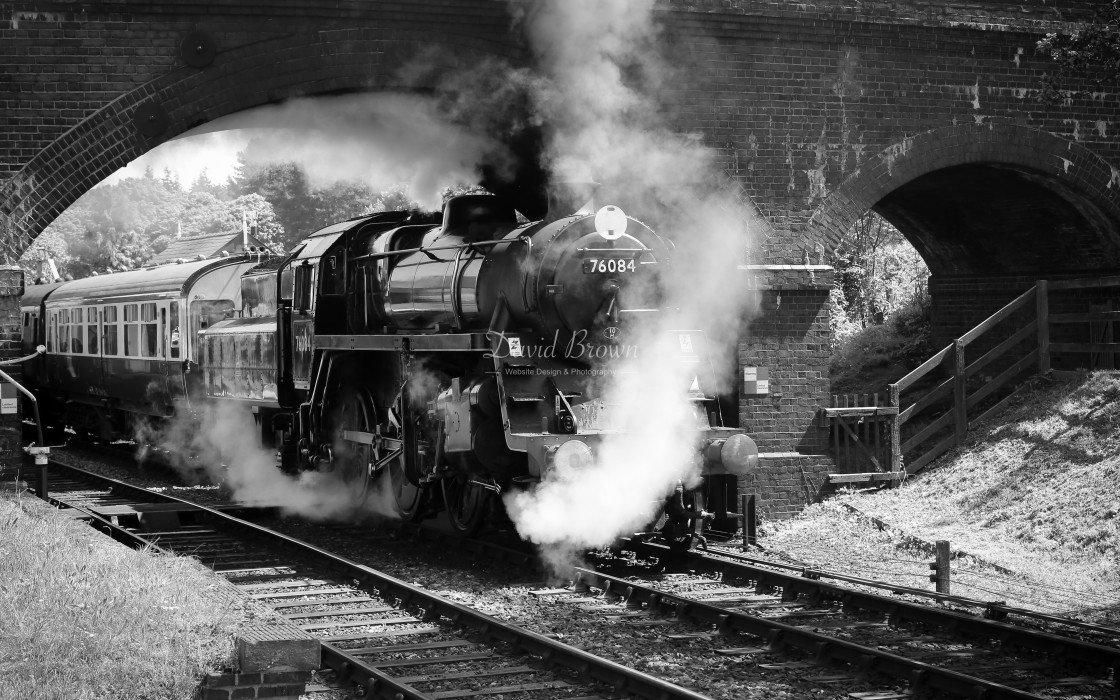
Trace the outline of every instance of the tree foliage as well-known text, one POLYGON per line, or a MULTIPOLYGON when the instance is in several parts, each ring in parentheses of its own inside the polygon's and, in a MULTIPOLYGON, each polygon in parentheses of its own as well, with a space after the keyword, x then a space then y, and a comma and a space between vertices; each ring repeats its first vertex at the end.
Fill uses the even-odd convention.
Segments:
POLYGON ((923 303, 929 271, 922 259, 901 233, 882 217, 871 211, 862 217, 845 237, 833 253, 832 265, 837 271, 839 296, 837 300, 841 305, 846 321, 856 329, 882 324, 899 309, 915 302, 923 303))
POLYGON ((884 371, 889 374, 899 367, 910 369, 929 355, 930 304, 927 286, 929 272, 923 260, 897 229, 873 212, 867 212, 848 233, 833 254, 831 262, 837 273, 837 285, 832 289, 830 324, 832 348, 831 370, 833 390, 840 392, 873 386, 882 378, 875 374, 884 371))
POLYGON ((243 153, 239 154, 237 172, 231 181, 231 188, 236 195, 258 194, 270 204, 283 231, 279 239, 286 249, 292 247, 310 233, 332 223, 372 212, 415 207, 405 188, 398 186, 382 192, 375 192, 365 183, 339 180, 322 186, 314 186, 302 168, 295 162, 254 163, 248 160, 243 153))
POLYGON ((1092 20, 1068 35, 1051 33, 1037 43, 1037 48, 1050 57, 1057 67, 1056 72, 1044 74, 1039 95, 1041 100, 1050 103, 1066 101, 1077 96, 1086 96, 1089 91, 1084 89, 1070 89, 1070 85, 1074 83, 1081 85, 1087 83, 1097 89, 1115 84, 1120 74, 1120 0, 1111 0, 1097 9, 1092 20))
POLYGON ((217 184, 203 171, 186 190, 172 171, 166 170, 158 177, 149 169, 143 177, 126 179, 90 190, 45 229, 20 260, 30 280, 48 276, 46 260, 52 260, 63 277, 76 278, 142 266, 177 237, 241 232, 243 215, 256 214, 258 238, 275 253, 289 249, 313 231, 337 221, 372 212, 416 207, 403 186, 376 193, 360 182, 335 182, 323 187, 312 187, 304 171, 294 163, 256 165, 248 163, 241 153, 239 171, 228 184, 217 184))

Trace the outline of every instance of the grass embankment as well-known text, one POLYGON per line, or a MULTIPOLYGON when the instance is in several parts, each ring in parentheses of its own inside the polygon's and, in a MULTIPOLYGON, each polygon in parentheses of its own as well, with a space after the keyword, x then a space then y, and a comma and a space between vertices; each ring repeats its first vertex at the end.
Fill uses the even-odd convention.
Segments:
POLYGON ((232 632, 257 614, 197 561, 129 549, 110 540, 84 524, 70 520, 34 498, 0 491, 0 698, 115 698, 191 698, 203 673, 228 665, 232 649, 232 632))
POLYGON ((952 593, 988 600, 1000 600, 1054 612, 1075 612, 1092 619, 1120 621, 1120 372, 1101 372, 1075 380, 1036 379, 1036 386, 1010 409, 970 433, 968 441, 895 490, 843 494, 807 510, 803 517, 780 526, 763 544, 827 565, 928 589, 930 552, 907 542, 904 534, 930 541, 949 540, 953 549, 975 555, 954 563, 952 593), (895 531, 880 532, 837 505, 844 502, 890 524, 895 531), (869 557, 870 565, 853 566, 858 557, 869 557))

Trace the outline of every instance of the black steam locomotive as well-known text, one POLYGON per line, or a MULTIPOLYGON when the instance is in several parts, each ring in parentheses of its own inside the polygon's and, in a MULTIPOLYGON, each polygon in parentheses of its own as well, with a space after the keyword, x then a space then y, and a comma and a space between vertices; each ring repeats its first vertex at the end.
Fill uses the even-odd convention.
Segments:
MULTIPOLYGON (((206 401, 241 403, 255 414, 262 443, 275 448, 283 470, 336 471, 360 496, 376 478, 388 479, 401 517, 416 520, 444 508, 452 525, 463 534, 479 530, 505 490, 531 485, 557 466, 591 464, 600 441, 614 429, 602 378, 629 346, 630 328, 657 311, 658 271, 672 259, 672 245, 617 207, 586 208, 573 215, 523 224, 503 199, 486 194, 450 198, 441 214, 387 212, 356 218, 318 230, 283 257, 237 255, 29 287, 23 299, 24 345, 29 352, 42 343, 48 352, 32 361, 25 376, 54 422, 105 438, 127 433, 135 414, 167 418, 180 406, 206 401)), ((754 443, 741 430, 724 427, 717 398, 704 390, 697 370, 690 389, 700 434, 695 458, 703 463, 704 484, 692 494, 700 506, 725 517, 735 506, 736 478, 757 463, 754 443)), ((708 362, 701 330, 677 330, 678 362, 700 367, 708 362)))

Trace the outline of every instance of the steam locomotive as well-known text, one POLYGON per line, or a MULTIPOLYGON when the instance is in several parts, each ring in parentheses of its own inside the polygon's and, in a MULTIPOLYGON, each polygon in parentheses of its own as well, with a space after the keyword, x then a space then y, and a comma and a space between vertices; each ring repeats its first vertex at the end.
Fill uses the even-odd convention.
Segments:
MULTIPOLYGON (((475 533, 491 518, 505 490, 531 486, 554 469, 591 464, 601 441, 615 429, 602 377, 638 319, 657 313, 658 271, 672 260, 673 245, 617 206, 586 207, 571 215, 526 223, 498 196, 475 194, 451 198, 440 213, 386 212, 359 217, 320 229, 282 257, 242 254, 28 287, 22 301, 24 347, 29 353, 42 343, 47 352, 31 361, 24 375, 53 423, 105 438, 128 433, 136 416, 162 418, 203 401, 239 403, 254 414, 262 443, 275 449, 282 470, 335 471, 360 498, 378 478, 388 480, 401 518, 418 519, 442 510, 459 533, 475 533)), ((694 458, 701 462, 705 483, 690 494, 696 508, 716 512, 715 525, 726 527, 735 503, 736 479, 758 463, 754 442, 741 430, 724 426, 716 397, 703 389, 700 368, 709 361, 701 330, 677 329, 678 362, 693 367, 690 395, 699 429, 694 458)))

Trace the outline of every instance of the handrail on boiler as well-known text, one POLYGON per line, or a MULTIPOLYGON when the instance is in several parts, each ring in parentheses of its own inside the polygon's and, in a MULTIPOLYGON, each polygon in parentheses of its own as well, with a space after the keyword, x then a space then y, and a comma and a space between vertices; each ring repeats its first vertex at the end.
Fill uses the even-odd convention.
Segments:
POLYGON ((424 247, 404 249, 369 254, 353 257, 354 261, 381 259, 416 253, 427 253, 434 251, 473 249, 495 246, 504 243, 512 243, 523 242, 531 247, 531 239, 526 236, 524 237, 507 238, 485 241, 479 241, 453 245, 424 247))

